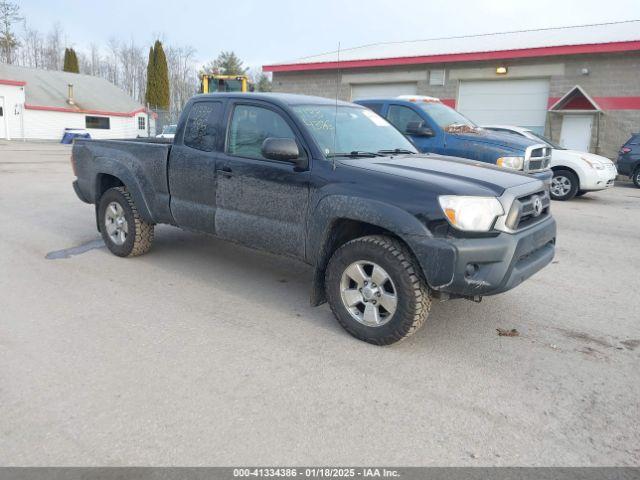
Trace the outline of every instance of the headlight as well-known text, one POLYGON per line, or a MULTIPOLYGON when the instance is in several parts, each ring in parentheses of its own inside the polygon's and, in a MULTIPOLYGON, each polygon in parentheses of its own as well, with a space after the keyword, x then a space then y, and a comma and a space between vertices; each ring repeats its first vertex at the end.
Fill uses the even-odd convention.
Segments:
POLYGON ((505 213, 500 202, 494 197, 458 196, 452 196, 446 195, 437 197, 441 207, 447 219, 452 226, 458 229, 466 231, 485 232, 491 229, 497 217, 505 213))
POLYGON ((501 157, 497 159, 497 165, 504 168, 508 168, 516 170, 523 170, 524 166, 524 157, 501 157))
POLYGON ((583 161, 587 163, 590 167, 599 170, 604 170, 604 168, 605 168, 603 164, 599 162, 587 160, 586 158, 582 157, 580 157, 583 161))

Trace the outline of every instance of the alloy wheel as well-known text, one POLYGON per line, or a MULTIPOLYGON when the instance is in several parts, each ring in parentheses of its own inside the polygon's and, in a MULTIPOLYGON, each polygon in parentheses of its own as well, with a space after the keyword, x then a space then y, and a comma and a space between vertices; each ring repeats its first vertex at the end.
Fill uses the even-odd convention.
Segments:
POLYGON ((568 194, 572 187, 570 179, 562 175, 558 175, 553 177, 550 189, 552 194, 557 197, 562 197, 568 194))
POLYGON ((128 235, 128 223, 126 219, 123 207, 117 202, 110 202, 105 211, 104 221, 106 230, 109 237, 112 242, 117 245, 120 246, 124 244, 128 235))
POLYGON ((354 262, 345 269, 341 277, 340 290, 342 303, 353 319, 364 325, 371 327, 379 327, 389 322, 396 311, 398 301, 396 288, 389 274, 381 267, 375 263, 363 260, 354 262))

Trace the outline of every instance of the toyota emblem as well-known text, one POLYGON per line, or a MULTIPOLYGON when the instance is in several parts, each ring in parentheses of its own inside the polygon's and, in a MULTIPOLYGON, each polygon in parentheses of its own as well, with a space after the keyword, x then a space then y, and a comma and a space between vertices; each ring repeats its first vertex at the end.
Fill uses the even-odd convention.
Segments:
POLYGON ((540 216, 542 212, 543 208, 542 199, 537 195, 533 197, 533 216, 536 217, 540 216))

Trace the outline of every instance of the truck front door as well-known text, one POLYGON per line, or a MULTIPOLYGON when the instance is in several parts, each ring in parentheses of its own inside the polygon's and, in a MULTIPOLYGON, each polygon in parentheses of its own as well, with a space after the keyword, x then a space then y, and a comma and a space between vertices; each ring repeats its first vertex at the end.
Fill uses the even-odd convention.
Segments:
POLYGON ((297 171, 292 163, 265 159, 260 152, 264 140, 270 137, 295 139, 298 143, 301 155, 308 155, 295 126, 283 111, 269 104, 255 101, 246 101, 237 99, 230 107, 229 124, 227 129, 226 146, 218 165, 217 203, 215 227, 218 236, 266 251, 303 258, 306 233, 306 219, 308 204, 310 171, 297 171))
POLYGON ((429 120, 424 113, 419 113, 412 108, 404 105, 396 104, 389 104, 385 115, 388 121, 412 141, 419 151, 423 153, 442 153, 444 140, 443 139, 443 134, 440 128, 429 120), (407 125, 412 122, 418 122, 422 123, 433 130, 434 135, 429 137, 425 136, 416 136, 407 134, 407 125))
POLYGON ((171 199, 171 213, 177 225, 190 229, 215 234, 216 186, 216 167, 220 153, 224 144, 224 135, 222 118, 224 103, 220 101, 203 100, 193 103, 183 126, 178 129, 178 135, 171 150, 168 169, 168 180, 171 199))

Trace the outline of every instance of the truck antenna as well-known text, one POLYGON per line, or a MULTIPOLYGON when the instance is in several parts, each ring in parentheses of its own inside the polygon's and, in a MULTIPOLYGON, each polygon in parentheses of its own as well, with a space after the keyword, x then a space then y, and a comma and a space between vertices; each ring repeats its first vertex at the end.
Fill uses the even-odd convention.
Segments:
POLYGON ((339 67, 340 61, 340 42, 338 42, 337 58, 336 67, 336 86, 335 107, 334 118, 333 153, 333 159, 332 166, 334 171, 336 168, 336 158, 337 136, 337 126, 338 104, 340 81, 340 71, 339 67))

